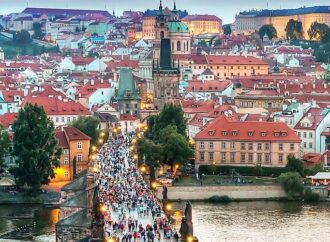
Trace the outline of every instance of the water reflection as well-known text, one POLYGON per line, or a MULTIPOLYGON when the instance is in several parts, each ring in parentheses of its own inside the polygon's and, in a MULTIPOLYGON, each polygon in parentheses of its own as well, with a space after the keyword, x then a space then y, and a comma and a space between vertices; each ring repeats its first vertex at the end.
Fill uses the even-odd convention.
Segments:
MULTIPOLYGON (((224 205, 220 204, 196 203, 192 203, 193 207, 193 214, 194 232, 198 237, 201 242, 238 241, 325 241, 329 241, 330 231, 329 233, 330 219, 330 204, 326 203, 315 205, 306 205, 295 202, 243 202, 239 203, 232 203, 224 205)), ((183 211, 185 205, 184 203, 174 203, 172 208, 183 211)))

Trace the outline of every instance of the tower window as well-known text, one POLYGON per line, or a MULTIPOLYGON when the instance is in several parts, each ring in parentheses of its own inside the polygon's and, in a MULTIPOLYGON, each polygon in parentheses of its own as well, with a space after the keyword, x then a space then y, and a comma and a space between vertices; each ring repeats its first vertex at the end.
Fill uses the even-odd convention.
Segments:
POLYGON ((177 41, 177 51, 181 51, 181 42, 179 41, 177 41))

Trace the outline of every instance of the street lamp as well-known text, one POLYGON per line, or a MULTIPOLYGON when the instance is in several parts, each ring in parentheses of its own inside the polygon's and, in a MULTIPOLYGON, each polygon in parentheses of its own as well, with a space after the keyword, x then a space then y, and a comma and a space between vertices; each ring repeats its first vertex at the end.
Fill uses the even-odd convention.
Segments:
POLYGON ((97 141, 101 144, 102 144, 104 140, 101 138, 97 141))
POLYGON ((105 213, 107 208, 106 207, 106 206, 102 204, 103 205, 100 205, 99 210, 103 215, 105 213))
POLYGON ((97 149, 97 148, 94 144, 92 147, 92 151, 96 151, 97 149))
POLYGON ((171 211, 172 209, 172 205, 168 203, 168 205, 167 203, 165 207, 166 211, 171 211))

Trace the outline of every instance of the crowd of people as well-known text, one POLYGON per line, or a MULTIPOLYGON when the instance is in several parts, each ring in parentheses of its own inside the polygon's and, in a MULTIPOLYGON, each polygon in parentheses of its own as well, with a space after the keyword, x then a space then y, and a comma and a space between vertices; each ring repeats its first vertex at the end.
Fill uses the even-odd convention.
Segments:
POLYGON ((98 181, 99 189, 99 201, 104 205, 104 225, 105 237, 117 242, 145 242, 168 241, 178 241, 179 236, 172 228, 170 223, 162 211, 161 206, 156 197, 154 191, 150 190, 145 182, 129 152, 129 148, 135 133, 119 134, 108 140, 99 151, 97 157, 99 169, 99 177, 98 181))

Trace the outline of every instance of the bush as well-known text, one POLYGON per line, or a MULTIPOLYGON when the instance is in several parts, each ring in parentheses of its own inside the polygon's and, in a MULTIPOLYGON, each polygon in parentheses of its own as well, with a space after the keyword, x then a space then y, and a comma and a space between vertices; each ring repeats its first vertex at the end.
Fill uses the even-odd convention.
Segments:
POLYGON ((289 199, 295 200, 296 199, 300 198, 303 192, 303 188, 302 179, 299 173, 297 172, 286 172, 288 173, 283 173, 279 176, 279 180, 281 184, 289 199))
POLYGON ((235 166, 223 165, 225 166, 200 165, 199 170, 199 174, 213 175, 213 171, 215 175, 222 174, 226 174, 230 175, 232 170, 234 170, 238 173, 243 176, 258 176, 273 177, 277 177, 282 173, 286 172, 286 169, 283 167, 272 167, 250 166, 235 166))
POLYGON ((217 195, 213 196, 206 200, 209 202, 214 203, 228 203, 232 201, 230 197, 226 195, 222 196, 218 196, 217 195))
POLYGON ((313 192, 310 188, 306 188, 308 189, 305 189, 303 197, 304 201, 309 202, 318 202, 320 199, 320 195, 316 193, 313 193, 313 192))

